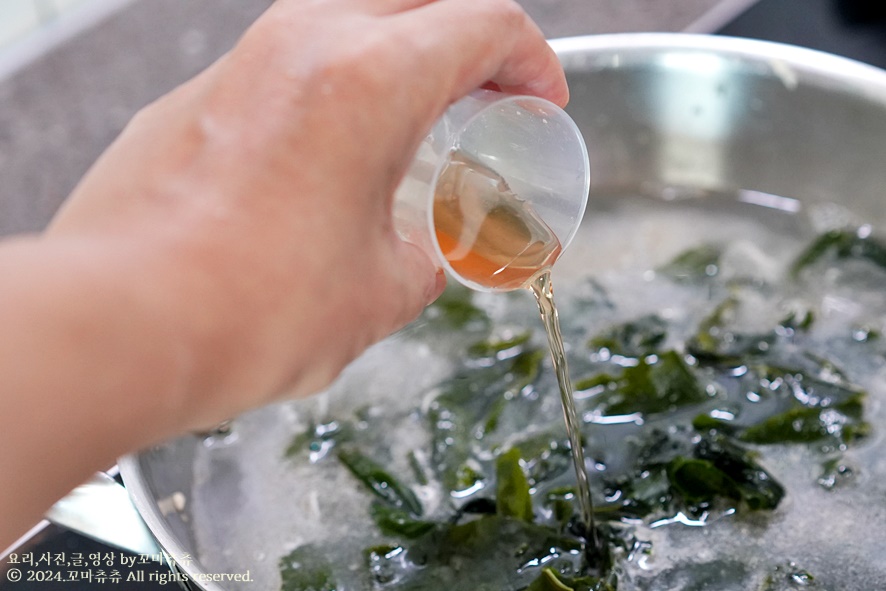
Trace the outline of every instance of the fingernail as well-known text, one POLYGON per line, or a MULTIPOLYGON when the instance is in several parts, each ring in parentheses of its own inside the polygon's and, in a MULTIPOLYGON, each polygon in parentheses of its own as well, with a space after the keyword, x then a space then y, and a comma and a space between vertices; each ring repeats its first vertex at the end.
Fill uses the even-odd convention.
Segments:
POLYGON ((430 298, 429 303, 434 301, 442 294, 445 289, 447 282, 446 276, 444 271, 442 268, 438 268, 436 272, 435 283, 434 289, 432 293, 430 298))

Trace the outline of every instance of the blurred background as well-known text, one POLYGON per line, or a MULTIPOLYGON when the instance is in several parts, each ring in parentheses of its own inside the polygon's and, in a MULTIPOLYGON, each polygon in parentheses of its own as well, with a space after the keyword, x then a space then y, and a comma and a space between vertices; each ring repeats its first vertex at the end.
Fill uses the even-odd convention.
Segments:
MULTIPOLYGON (((523 2, 536 18, 547 16, 545 26, 554 36, 592 32, 668 29, 681 29, 714 5, 720 4, 747 5, 752 2, 723 2, 719 0, 678 0, 674 1, 650 0, 538 0, 523 2), (590 22, 582 22, 574 17, 581 14, 596 15, 590 22)), ((90 4, 93 11, 103 8, 105 13, 121 8, 131 0, 0 0, 0 47, 7 45, 40 28, 56 26, 59 21, 78 18, 77 11, 90 4)), ((251 2, 255 5, 267 4, 260 2, 251 2)), ((152 0, 141 0, 153 4, 152 0)))
POLYGON ((89 0, 32 0, 14 1, 6 0, 0 7, 0 47, 11 43, 37 28, 48 24, 70 13, 70 10, 89 0))

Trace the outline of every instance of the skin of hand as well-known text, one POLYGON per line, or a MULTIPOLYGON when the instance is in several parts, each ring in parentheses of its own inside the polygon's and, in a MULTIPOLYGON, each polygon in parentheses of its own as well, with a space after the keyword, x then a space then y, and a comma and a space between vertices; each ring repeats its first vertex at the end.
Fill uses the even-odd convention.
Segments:
POLYGON ((184 431, 201 428, 287 394, 300 396, 321 390, 365 348, 411 321, 443 289, 444 277, 424 253, 396 237, 391 218, 392 195, 423 137, 449 104, 481 85, 540 96, 563 106, 569 98, 562 68, 535 25, 513 0, 277 0, 228 53, 202 73, 141 111, 87 174, 43 234, 6 240, 0 247, 0 297, 6 344, 0 344, 0 373, 7 384, 0 433, 6 452, 0 464, 7 481, 0 488, 0 506, 5 507, 0 547, 37 520, 46 507, 97 468, 120 455, 184 431))

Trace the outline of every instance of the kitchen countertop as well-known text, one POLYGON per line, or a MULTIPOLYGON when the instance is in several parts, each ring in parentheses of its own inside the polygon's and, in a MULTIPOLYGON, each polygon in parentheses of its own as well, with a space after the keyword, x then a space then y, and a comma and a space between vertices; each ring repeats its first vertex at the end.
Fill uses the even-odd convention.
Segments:
MULTIPOLYGON (((270 4, 270 0, 93 0, 119 6, 102 20, 59 44, 49 30, 36 44, 44 43, 45 49, 34 51, 34 38, 27 49, 40 56, 11 73, 0 68, 0 235, 42 229, 81 176, 139 108, 195 74, 230 47, 253 19, 270 4)), ((744 0, 519 0, 549 38, 592 33, 640 31, 672 31, 713 29, 702 16, 712 16, 754 3, 744 0)), ((3 52, 15 52, 14 45, 3 52)))

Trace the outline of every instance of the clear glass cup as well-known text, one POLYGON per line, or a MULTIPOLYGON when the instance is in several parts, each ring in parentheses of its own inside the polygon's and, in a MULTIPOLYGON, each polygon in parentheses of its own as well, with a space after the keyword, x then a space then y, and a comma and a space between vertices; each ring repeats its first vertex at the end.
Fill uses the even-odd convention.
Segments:
POLYGON ((574 237, 586 208, 590 183, 590 172, 586 146, 577 125, 563 110, 547 100, 529 96, 518 96, 480 89, 451 106, 422 143, 411 166, 395 195, 394 210, 395 225, 402 238, 421 247, 458 281, 471 288, 483 291, 504 291, 525 287, 538 272, 551 266, 574 237))

